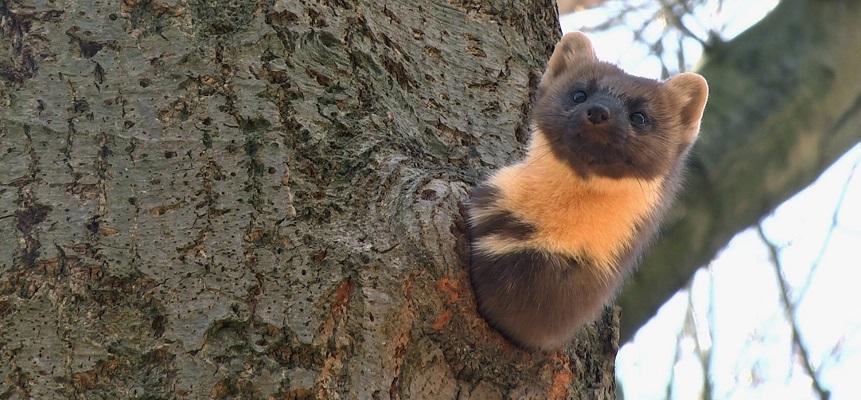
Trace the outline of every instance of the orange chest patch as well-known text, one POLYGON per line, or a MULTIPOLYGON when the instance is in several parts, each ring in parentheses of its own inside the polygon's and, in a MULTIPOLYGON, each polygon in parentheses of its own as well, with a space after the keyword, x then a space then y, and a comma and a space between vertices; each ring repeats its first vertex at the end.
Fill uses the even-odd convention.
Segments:
POLYGON ((572 173, 568 167, 552 157, 543 157, 539 159, 527 158, 524 162, 500 170, 490 181, 502 191, 501 197, 496 203, 498 207, 511 211, 519 218, 535 227, 535 233, 529 240, 529 246, 548 251, 579 257, 586 256, 608 272, 615 270, 620 254, 631 244, 638 223, 650 218, 660 200, 661 179, 645 181, 632 178, 620 179, 598 178, 584 179, 572 173))

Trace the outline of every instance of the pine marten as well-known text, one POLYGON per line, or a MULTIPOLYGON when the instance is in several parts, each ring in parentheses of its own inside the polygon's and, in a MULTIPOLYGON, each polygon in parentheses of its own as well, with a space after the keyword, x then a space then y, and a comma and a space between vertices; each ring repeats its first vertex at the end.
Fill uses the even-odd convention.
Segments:
POLYGON ((480 312, 487 321, 511 341, 527 349, 555 350, 571 340, 579 327, 597 317, 616 292, 624 276, 629 274, 655 233, 680 184, 680 176, 686 155, 696 139, 708 94, 706 79, 695 73, 683 73, 664 82, 629 75, 614 65, 599 61, 587 36, 579 32, 566 34, 556 46, 538 86, 530 118, 532 134, 525 160, 497 171, 489 179, 472 190, 469 201, 470 275, 480 312))

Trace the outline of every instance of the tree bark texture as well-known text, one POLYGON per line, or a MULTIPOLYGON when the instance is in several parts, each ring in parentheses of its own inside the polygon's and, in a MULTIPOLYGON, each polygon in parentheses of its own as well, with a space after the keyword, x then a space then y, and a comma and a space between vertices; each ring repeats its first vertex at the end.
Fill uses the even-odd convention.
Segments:
POLYGON ((569 348, 553 354, 528 354, 510 346, 477 316, 464 267, 465 240, 461 205, 468 189, 489 172, 520 157, 529 133, 526 118, 533 90, 559 34, 555 5, 549 0, 493 1, 390 1, 308 0, 241 1, 159 0, 23 2, 0 0, 0 399, 49 398, 331 398, 379 399, 613 398, 618 319, 613 312, 584 330, 569 348))
POLYGON ((686 186, 661 239, 652 250, 621 296, 623 341, 629 337, 675 292, 686 285, 695 270, 704 265, 738 232, 755 223, 783 201, 809 184, 829 165, 861 139, 861 15, 861 1, 783 0, 771 14, 751 29, 729 42, 707 50, 707 60, 699 72, 709 80, 710 98, 705 112, 700 140, 694 149, 686 186))

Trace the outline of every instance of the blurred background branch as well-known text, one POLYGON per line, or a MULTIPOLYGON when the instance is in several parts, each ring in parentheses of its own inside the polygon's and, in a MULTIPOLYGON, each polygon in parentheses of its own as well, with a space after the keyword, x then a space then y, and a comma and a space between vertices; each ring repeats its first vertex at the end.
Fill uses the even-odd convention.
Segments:
POLYGON ((756 224, 756 230, 761 240, 767 247, 770 261, 773 265, 776 279, 779 287, 779 292, 786 319, 790 326, 793 346, 791 350, 793 354, 797 354, 800 362, 806 373, 811 379, 813 388, 821 400, 825 400, 830 397, 829 392, 822 388, 816 369, 813 367, 808 350, 803 341, 801 333, 801 329, 795 316, 795 305, 790 299, 790 290, 783 274, 783 269, 779 255, 779 249, 768 239, 763 231, 762 223, 756 224))
POLYGON ((606 2, 608 0, 558 0, 557 4, 558 6, 560 15, 562 15, 578 11, 581 11, 599 6, 606 2))
POLYGON ((861 6, 800 0, 783 2, 761 22, 732 40, 704 53, 705 63, 697 70, 709 80, 711 92, 701 136, 692 156, 688 184, 660 240, 627 286, 620 299, 623 308, 622 337, 627 338, 656 311, 661 304, 686 283, 696 269, 707 263, 738 232, 755 223, 779 204, 811 183, 824 169, 861 139, 861 81, 856 73, 861 67, 861 53, 844 51, 861 42, 861 6))
MULTIPOLYGON (((848 259, 833 255, 835 251, 846 251, 846 235, 861 237, 859 225, 841 224, 841 211, 859 221, 858 200, 851 201, 858 164, 841 163, 839 179, 828 181, 836 202, 813 202, 792 217, 777 216, 776 208, 789 202, 807 188, 861 141, 861 52, 856 51, 861 40, 861 2, 701 0, 617 1, 558 1, 564 31, 583 30, 596 38, 599 56, 637 74, 662 79, 686 70, 696 70, 708 79, 711 91, 700 139, 691 158, 686 188, 661 238, 622 293, 622 341, 636 339, 638 350, 619 354, 634 354, 643 377, 625 371, 631 365, 617 364, 623 388, 641 396, 647 386, 654 397, 685 398, 693 392, 678 385, 699 385, 700 398, 731 398, 737 396, 803 396, 808 389, 810 398, 828 398, 834 393, 857 393, 845 388, 855 380, 839 374, 861 364, 857 351, 861 321, 848 329, 837 331, 857 314, 840 307, 850 302, 841 298, 835 309, 823 309, 823 292, 833 295, 838 289, 822 288, 824 275, 857 271, 848 259), (661 386, 637 380, 654 380, 656 341, 673 342, 659 359, 666 377, 661 386), (703 371, 702 381, 691 380, 690 361, 696 356, 694 368, 703 371), (808 313, 829 316, 829 323, 809 322, 808 313), (730 344, 738 359, 713 350, 730 344), (729 310, 729 305, 751 309, 747 317, 729 310), (665 326, 639 329, 653 317, 665 326), (769 353, 783 350, 791 342, 791 354, 769 353), (806 222, 775 222, 784 217, 806 222), (752 9, 766 9, 755 20, 752 9), (816 221, 816 235, 808 231, 812 221, 816 221), (730 336, 747 332, 743 339, 730 336), (684 296, 684 307, 675 298, 684 296), (663 337, 653 332, 664 328, 663 337), (782 229, 767 229, 777 223, 782 229)), ((850 298, 859 297, 844 289, 840 293, 850 298)), ((846 276, 847 284, 858 278, 846 276)))

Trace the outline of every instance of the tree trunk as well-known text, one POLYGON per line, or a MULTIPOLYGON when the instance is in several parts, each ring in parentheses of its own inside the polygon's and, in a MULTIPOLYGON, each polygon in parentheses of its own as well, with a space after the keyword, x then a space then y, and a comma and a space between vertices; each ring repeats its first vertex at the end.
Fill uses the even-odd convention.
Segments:
POLYGON ((552 0, 427 2, 324 0, 237 2, 146 0, 23 3, 0 0, 0 375, 0 399, 47 398, 551 398, 613 398, 618 320, 614 312, 585 329, 569 348, 553 354, 530 354, 512 347, 477 316, 463 262, 465 244, 461 204, 467 190, 489 172, 518 158, 528 135, 526 116, 533 90, 560 32, 552 0))
POLYGON ((707 263, 738 232, 755 223, 783 201, 808 185, 829 165, 861 139, 861 23, 861 1, 783 0, 771 14, 751 29, 729 42, 706 51, 707 61, 699 71, 709 80, 711 92, 699 141, 694 148, 690 171, 680 204, 675 207, 664 234, 624 291, 619 303, 622 307, 622 335, 625 340, 679 289, 685 286, 696 269, 707 263))

